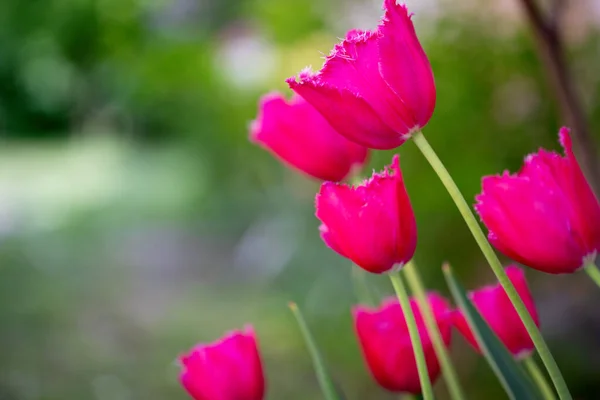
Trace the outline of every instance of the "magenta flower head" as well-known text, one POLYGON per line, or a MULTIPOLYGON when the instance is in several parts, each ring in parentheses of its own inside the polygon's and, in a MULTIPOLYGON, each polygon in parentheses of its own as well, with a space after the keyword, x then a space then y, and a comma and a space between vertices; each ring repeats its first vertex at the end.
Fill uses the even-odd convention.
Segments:
POLYGON ((233 331, 212 344, 198 344, 188 353, 179 358, 182 368, 179 380, 194 400, 263 400, 265 389, 265 381, 256 338, 252 327, 247 327, 242 331, 233 331))
POLYGON ((259 113, 257 119, 252 122, 250 128, 250 136, 251 140, 266 148, 287 164, 305 173, 318 179, 332 181, 340 181, 350 173, 354 167, 359 167, 363 165, 367 157, 368 149, 348 140, 333 129, 325 119, 308 103, 297 94, 288 102, 280 93, 270 93, 261 98, 259 106, 259 113))
POLYGON ((476 197, 477 203, 475 207, 483 222, 489 230, 488 239, 497 249, 518 262, 541 271, 554 274, 575 272, 583 266, 593 261, 600 248, 600 204, 588 184, 573 153, 569 129, 562 127, 559 133, 561 143, 565 150, 566 155, 562 158, 559 154, 541 149, 538 153, 527 156, 523 167, 517 174, 511 175, 506 172, 502 175, 484 177, 482 181, 482 193, 476 197))
POLYGON ((367 271, 374 273, 383 273, 402 266, 411 259, 415 252, 417 237, 415 217, 404 184, 399 164, 399 156, 395 155, 391 165, 381 173, 374 173, 372 178, 355 187, 331 182, 324 182, 316 198, 316 216, 322 223, 320 227, 321 237, 329 247, 367 271))
POLYGON ((411 134, 425 126, 431 117, 435 106, 436 93, 432 69, 416 35, 411 18, 405 5, 396 4, 396 0, 385 0, 384 5, 385 14, 376 30, 370 31, 350 30, 343 41, 334 47, 320 71, 313 73, 308 69, 301 72, 298 78, 290 78, 286 81, 292 89, 303 97, 317 109, 338 132, 355 142, 374 149, 391 149, 399 146, 407 140, 411 134))
MULTIPOLYGON (((389 298, 383 302, 378 309, 373 309, 363 306, 356 306, 353 310, 354 323, 364 359, 374 379, 384 388, 393 392, 417 394, 421 392, 420 382, 410 337, 404 315, 398 301, 394 298, 389 298)), ((440 374, 440 366, 431 340, 428 333, 416 301, 412 299, 411 306, 416 320, 430 378, 433 384, 440 374)), ((432 292, 428 294, 428 300, 433 312, 445 345, 449 346, 451 340, 452 318, 452 312, 446 300, 436 293, 432 292)))
MULTIPOLYGON (((525 327, 506 293, 499 283, 470 292, 469 296, 474 305, 490 327, 513 355, 517 358, 528 356, 534 349, 534 345, 525 327)), ((539 327, 539 320, 534 302, 526 281, 524 273, 519 267, 509 265, 505 270, 510 280, 513 284, 537 326, 539 327)), ((478 344, 461 310, 455 310, 453 318, 454 324, 467 340, 476 350, 480 351, 478 344)))

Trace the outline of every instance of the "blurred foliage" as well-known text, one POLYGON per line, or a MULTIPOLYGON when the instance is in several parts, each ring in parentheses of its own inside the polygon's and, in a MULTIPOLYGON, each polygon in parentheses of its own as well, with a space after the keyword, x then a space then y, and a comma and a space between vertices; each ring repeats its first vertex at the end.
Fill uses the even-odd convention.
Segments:
MULTIPOLYGON (((380 2, 240 0, 178 0, 155 2, 136 0, 3 0, 0 4, 0 201, 0 400, 92 399, 109 400, 187 398, 178 385, 175 357, 198 341, 212 341, 224 331, 252 322, 257 328, 267 368, 270 399, 314 399, 320 397, 308 355, 285 304, 292 299, 301 305, 334 373, 350 399, 392 399, 374 385, 360 359, 348 311, 354 302, 349 265, 319 242, 312 200, 318 184, 285 168, 264 151, 247 143, 247 123, 255 116, 257 96, 274 88, 285 90, 284 79, 310 64, 317 68, 326 54, 361 10, 378 18, 380 2)), ((426 15, 416 22, 436 75, 439 103, 426 133, 469 200, 478 192, 480 176, 518 168, 525 154, 542 146, 558 150, 556 135, 560 122, 527 28, 516 25, 514 31, 498 33, 496 16, 483 13, 463 14, 443 9, 438 20, 426 15)), ((416 258, 430 287, 446 293, 438 266, 450 259, 465 282, 475 287, 493 279, 447 194, 411 142, 400 148, 405 178, 419 223, 419 246, 416 258)), ((600 297, 584 276, 554 277, 530 274, 546 333, 578 399, 593 399, 598 390, 600 320, 594 306, 600 297)), ((570 48, 573 66, 596 133, 600 133, 599 32, 590 31, 585 40, 570 48)), ((485 364, 456 336, 454 351, 462 379, 474 398, 503 399, 502 390, 485 364)), ((378 169, 391 159, 391 152, 373 153, 369 168, 378 169)), ((391 292, 385 277, 368 277, 383 296, 391 292)), ((436 388, 444 397, 443 383, 436 388)))

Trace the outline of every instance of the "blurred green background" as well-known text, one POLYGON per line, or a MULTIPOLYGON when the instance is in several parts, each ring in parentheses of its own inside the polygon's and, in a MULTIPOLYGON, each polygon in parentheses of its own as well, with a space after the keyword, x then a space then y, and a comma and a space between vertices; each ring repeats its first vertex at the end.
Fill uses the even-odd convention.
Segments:
MULTIPOLYGON (((373 28, 381 14, 381 0, 4 0, 0 2, 0 400, 155 400, 188 398, 177 382, 176 356, 199 341, 211 341, 230 329, 253 323, 260 339, 268 377, 269 399, 320 399, 308 354, 286 305, 290 299, 299 302, 335 377, 350 399, 393 399, 373 383, 361 361, 348 310, 357 301, 352 290, 349 262, 327 249, 319 239, 312 201, 319 184, 286 168, 247 140, 247 124, 255 115, 258 96, 271 89, 287 90, 283 80, 311 63, 316 69, 335 42, 351 27, 373 28)), ((542 146, 558 150, 556 133, 561 123, 530 33, 515 0, 495 2, 477 1, 407 1, 436 75, 439 104, 425 132, 469 200, 479 191, 480 176, 518 168, 526 154, 542 146)), ((528 271, 542 320, 542 328, 577 399, 597 399, 600 388, 600 293, 585 276, 550 276, 528 271)), ((439 266, 450 260, 468 288, 494 280, 451 200, 412 142, 399 149, 406 182, 420 226, 416 259, 429 286, 446 294, 439 266)), ((595 0, 567 2, 565 22, 570 60, 597 139, 600 133, 600 7, 595 0)), ((453 351, 462 379, 473 399, 504 399, 504 395, 488 367, 455 332, 453 351)), ((390 161, 392 152, 373 153, 367 172, 390 161)), ((385 277, 368 278, 384 297, 392 291, 385 277)), ((441 380, 437 387, 441 399, 447 396, 441 380)))

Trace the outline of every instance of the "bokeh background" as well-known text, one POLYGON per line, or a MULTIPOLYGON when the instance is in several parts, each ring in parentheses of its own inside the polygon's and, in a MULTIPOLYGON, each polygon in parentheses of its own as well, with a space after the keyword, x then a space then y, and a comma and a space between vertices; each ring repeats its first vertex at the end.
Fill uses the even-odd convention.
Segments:
MULTIPOLYGON (((247 140, 247 126, 256 114, 258 96, 269 90, 287 91, 284 80, 307 65, 320 66, 323 57, 349 28, 374 28, 381 14, 381 0, 1 0, 0 5, 0 400, 154 400, 187 398, 177 381, 176 356, 199 341, 212 341, 227 330, 253 323, 260 339, 268 377, 269 399, 309 400, 321 398, 307 352, 286 304, 292 299, 301 306, 334 375, 349 399, 393 399, 373 383, 361 361, 350 318, 350 308, 355 302, 349 263, 324 246, 318 236, 312 201, 319 184, 288 169, 247 140)), ((541 146, 558 150, 556 131, 562 123, 531 33, 518 1, 409 0, 418 32, 431 61, 438 85, 438 105, 426 133, 469 200, 479 191, 480 176, 518 168, 526 154, 541 146)), ((600 388, 600 292, 584 275, 554 277, 528 271, 545 334, 577 399, 597 399, 600 388)), ((398 150, 420 228, 416 260, 429 286, 447 295, 439 265, 450 260, 468 288, 493 282, 493 277, 451 200, 412 142, 398 150)), ((594 0, 572 0, 562 10, 568 58, 596 140, 600 140, 600 4, 594 0)), ((453 351, 462 381, 474 399, 505 399, 488 366, 455 333, 453 351)), ((388 163, 393 152, 373 153, 367 173, 388 163)), ((392 293, 386 277, 368 277, 382 297, 392 293)), ((447 396, 441 380, 436 387, 441 399, 447 396)))

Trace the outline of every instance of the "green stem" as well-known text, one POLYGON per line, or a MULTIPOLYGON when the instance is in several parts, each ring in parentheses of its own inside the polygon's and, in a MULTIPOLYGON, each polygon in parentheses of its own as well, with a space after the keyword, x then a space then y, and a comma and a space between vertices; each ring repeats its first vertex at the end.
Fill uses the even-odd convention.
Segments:
POLYGON ((425 400, 430 400, 434 399, 432 387, 426 363, 421 340, 415 318, 405 286, 399 273, 392 271, 389 275, 401 307, 408 328, 418 371, 423 398, 425 400))
POLYGON ((501 285, 504 289, 528 332, 555 386, 557 392, 561 400, 568 400, 572 399, 565 381, 548 347, 535 323, 502 266, 499 260, 478 223, 473 213, 447 170, 435 152, 421 132, 419 131, 413 135, 414 142, 435 171, 455 203, 476 241, 501 285))
POLYGON ((340 400, 336 389, 325 367, 325 364, 319 352, 314 339, 303 317, 296 304, 290 301, 289 307, 296 319, 307 346, 312 359, 319 384, 326 400, 340 400))
POLYGON ((600 271, 596 265, 592 262, 590 262, 585 268, 585 270, 589 276, 596 284, 596 285, 600 287, 600 271))
POLYGON ((366 277, 367 272, 363 270, 355 264, 352 264, 352 278, 354 285, 355 292, 360 303, 370 306, 376 306, 378 303, 369 286, 366 277))
POLYGON ((543 373, 539 368, 532 355, 527 357, 522 361, 527 370, 539 388, 542 393, 545 400, 555 400, 556 398, 554 392, 550 386, 543 373))
POLYGON ((448 351, 445 345, 433 312, 427 299, 427 295, 416 266, 412 260, 404 266, 404 273, 411 291, 416 297, 429 334, 432 340, 437 357, 440 362, 442 369, 442 373, 452 399, 461 400, 466 398, 459 382, 457 374, 449 356, 448 351))

